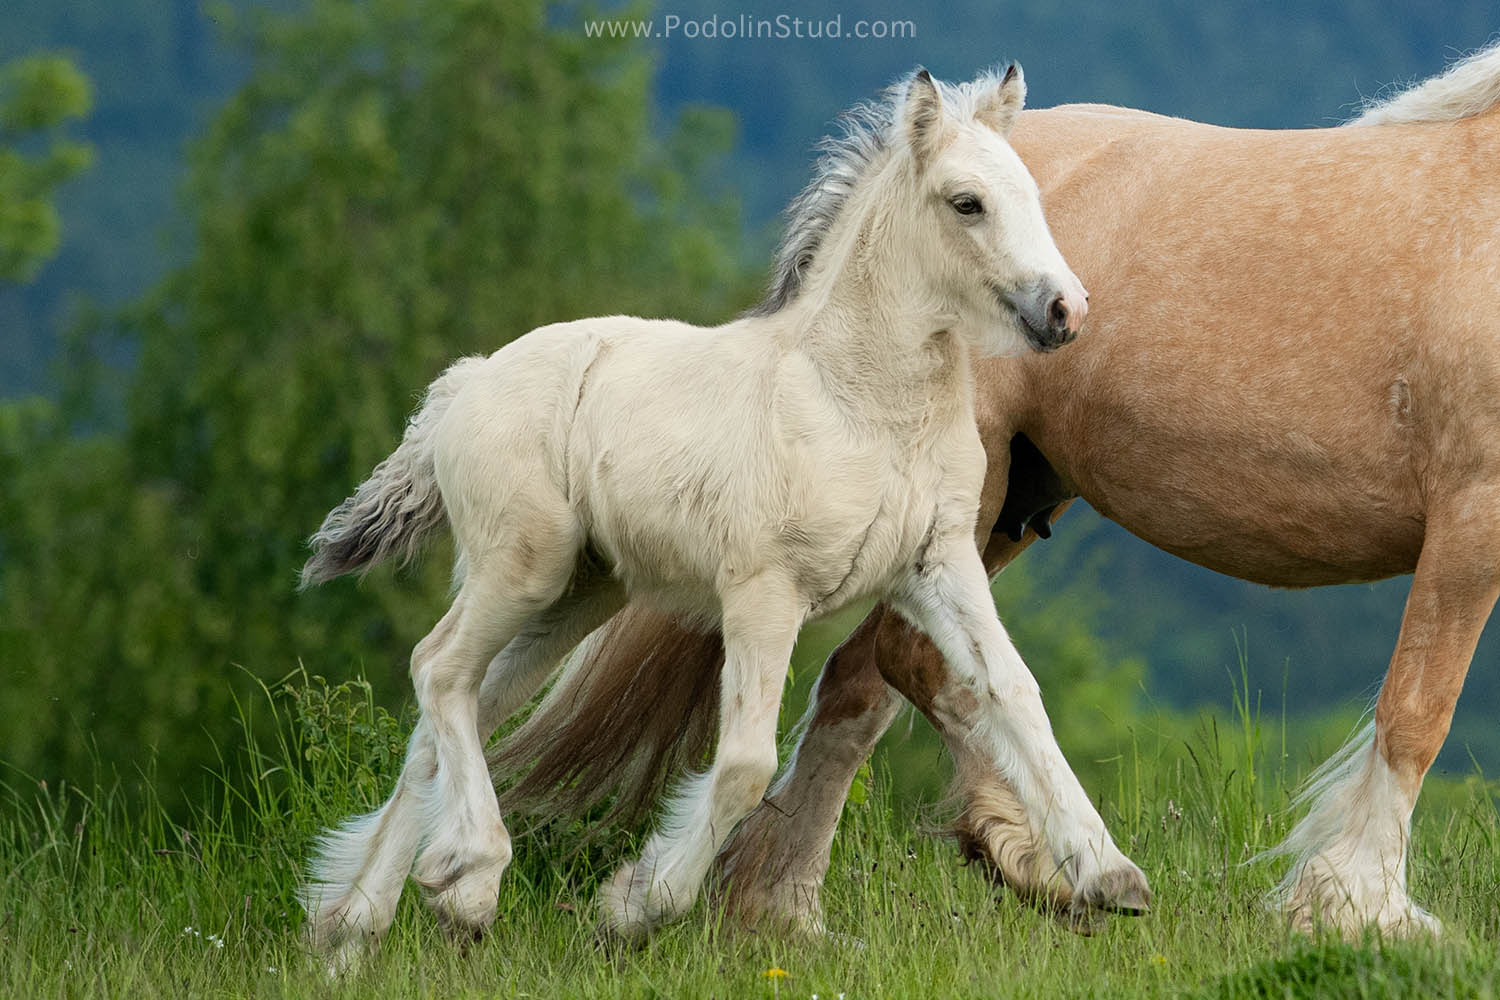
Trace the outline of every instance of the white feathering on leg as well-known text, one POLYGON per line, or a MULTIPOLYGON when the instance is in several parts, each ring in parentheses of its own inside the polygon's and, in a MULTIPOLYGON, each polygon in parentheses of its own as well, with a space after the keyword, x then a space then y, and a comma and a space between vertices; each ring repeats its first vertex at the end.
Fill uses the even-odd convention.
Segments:
POLYGON ((1365 926, 1373 926, 1383 934, 1406 935, 1418 932, 1439 933, 1441 924, 1410 900, 1406 891, 1406 865, 1413 805, 1375 746, 1375 726, 1372 719, 1312 775, 1294 801, 1295 806, 1311 803, 1310 809, 1281 844, 1257 857, 1292 856, 1293 863, 1272 897, 1296 927, 1305 931, 1326 923, 1346 935, 1358 934, 1365 926))

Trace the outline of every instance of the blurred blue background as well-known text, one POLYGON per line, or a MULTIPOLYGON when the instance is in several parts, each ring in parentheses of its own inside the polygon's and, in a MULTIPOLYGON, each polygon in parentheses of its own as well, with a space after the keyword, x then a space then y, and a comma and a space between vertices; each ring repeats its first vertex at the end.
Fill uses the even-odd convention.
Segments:
MULTIPOLYGON (((950 79, 1011 58, 1024 64, 1032 106, 1096 100, 1240 127, 1297 128, 1334 126, 1388 86, 1421 78, 1493 39, 1498 25, 1491 4, 1342 2, 993 4, 959 0, 940 11, 879 4, 606 6, 432 2, 199 3, 193 0, 9 0, 0 39, 0 65, 42 52, 63 54, 91 85, 91 108, 40 128, 0 128, 0 146, 39 157, 55 142, 90 146, 92 164, 53 189, 61 239, 32 272, 0 281, 0 676, 7 692, 0 756, 29 775, 76 774, 98 756, 130 767, 162 749, 154 780, 183 785, 225 730, 229 691, 303 666, 334 677, 365 670, 393 702, 403 697, 405 653, 441 603, 443 566, 299 601, 290 592, 301 539, 393 442, 406 408, 447 356, 496 346, 537 322, 614 309, 722 320, 754 299, 777 234, 779 210, 806 179, 812 146, 836 114, 920 63, 950 79), (816 20, 907 22, 902 38, 587 38, 590 18, 705 21, 786 15, 816 20)), ((1242 669, 1267 712, 1344 722, 1374 693, 1397 632, 1405 580, 1289 595, 1227 579, 1167 557, 1080 508, 1000 582, 996 595, 1067 736, 1086 744, 1097 716, 1066 716, 1076 690, 1123 731, 1146 708, 1188 718, 1198 706, 1226 706, 1242 669)), ((1499 767, 1497 648, 1482 645, 1441 768, 1499 767)))

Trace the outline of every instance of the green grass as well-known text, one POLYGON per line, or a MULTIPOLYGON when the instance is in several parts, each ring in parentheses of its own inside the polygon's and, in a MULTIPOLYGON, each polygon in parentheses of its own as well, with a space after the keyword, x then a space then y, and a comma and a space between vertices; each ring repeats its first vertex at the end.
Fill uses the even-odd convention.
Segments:
POLYGON ((893 795, 890 768, 878 766, 869 797, 846 811, 824 896, 831 939, 813 942, 752 935, 723 925, 703 903, 640 950, 605 950, 594 939, 591 900, 595 885, 632 846, 627 834, 600 836, 578 851, 579 829, 548 829, 517 837, 517 858, 502 886, 499 921, 488 938, 462 952, 447 942, 410 893, 380 954, 357 973, 331 982, 301 949, 294 893, 310 840, 322 825, 378 801, 399 764, 404 726, 376 707, 361 685, 330 686, 298 677, 296 685, 243 707, 248 733, 273 732, 270 743, 250 737, 222 762, 211 806, 179 825, 117 784, 92 790, 50 788, 13 774, 0 796, 0 996, 710 996, 725 997, 1038 996, 1493 996, 1500 992, 1500 835, 1492 788, 1476 778, 1433 788, 1420 808, 1412 879, 1414 894, 1445 920, 1450 931, 1442 942, 1350 943, 1292 936, 1262 903, 1277 874, 1273 866, 1241 863, 1284 833, 1286 792, 1279 738, 1265 738, 1247 708, 1223 731, 1208 722, 1186 737, 1136 734, 1115 764, 1118 780, 1103 794, 1102 809, 1119 842, 1149 873, 1157 903, 1148 917, 1111 919, 1093 938, 1077 936, 961 867, 949 842, 924 834, 922 810, 893 795))

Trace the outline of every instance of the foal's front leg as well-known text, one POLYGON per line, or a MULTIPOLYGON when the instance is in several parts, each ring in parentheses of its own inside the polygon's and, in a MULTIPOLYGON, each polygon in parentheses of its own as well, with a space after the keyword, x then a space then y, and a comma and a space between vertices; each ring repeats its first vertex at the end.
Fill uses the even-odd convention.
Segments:
POLYGON ((705 773, 686 779, 637 861, 622 866, 601 891, 601 930, 627 938, 639 938, 655 925, 678 916, 690 908, 717 852, 734 827, 759 803, 777 767, 776 730, 782 688, 792 650, 806 607, 790 582, 764 575, 732 587, 723 596, 723 632, 726 658, 722 676, 719 742, 713 763, 705 773))
POLYGON ((819 935, 824 929, 820 897, 836 829, 854 777, 905 702, 873 668, 876 613, 853 632, 828 659, 809 700, 808 709, 796 728, 802 731, 790 763, 762 801, 726 842, 717 860, 725 914, 745 924, 777 926, 819 935))
MULTIPOLYGON (((995 769, 992 756, 977 751, 965 729, 947 730, 932 709, 933 681, 948 669, 932 642, 887 605, 879 605, 828 658, 811 699, 792 760, 760 806, 737 829, 719 855, 726 913, 746 923, 776 923, 817 933, 822 927, 820 891, 829 861, 829 851, 851 782, 906 698, 931 720, 955 760, 954 797, 962 806, 953 831, 966 855, 1023 898, 1051 908, 1069 905, 1073 887, 1057 876, 1057 866, 1010 787, 995 769)), ((982 555, 988 575, 999 572, 1039 537, 1030 528, 1018 542, 998 533, 991 535, 982 555)), ((980 514, 980 524, 993 523, 999 496, 980 514)), ((992 457, 990 473, 1004 483, 1004 465, 997 466, 992 457)))
POLYGON ((904 616, 929 635, 946 660, 949 668, 931 678, 930 710, 945 732, 968 732, 975 753, 984 756, 1012 787, 1027 817, 1037 826, 1061 873, 1073 887, 1074 906, 1138 912, 1149 906, 1150 894, 1143 873, 1119 851, 1057 745, 1040 698, 1038 686, 1008 638, 996 614, 980 556, 967 536, 934 540, 923 563, 909 575, 893 603, 904 616))

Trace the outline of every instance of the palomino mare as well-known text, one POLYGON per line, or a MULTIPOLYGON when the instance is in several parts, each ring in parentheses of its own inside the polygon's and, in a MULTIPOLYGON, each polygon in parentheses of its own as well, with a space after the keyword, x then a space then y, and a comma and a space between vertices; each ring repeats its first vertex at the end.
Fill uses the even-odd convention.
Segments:
POLYGON ((709 770, 684 785, 637 861, 622 866, 602 891, 602 929, 632 938, 689 907, 726 836, 761 799, 776 769, 776 720, 788 659, 802 622, 868 594, 890 601, 943 647, 962 690, 931 710, 976 728, 974 750, 1010 782, 1054 854, 1072 859, 1066 877, 1094 903, 1144 906, 1145 879, 1114 843, 1053 741, 1036 685, 999 626, 972 533, 986 463, 974 418, 971 355, 1053 349, 1077 335, 1087 296, 1050 239, 1035 184, 1005 140, 1021 109, 1025 87, 1016 69, 941 91, 924 70, 893 91, 886 104, 855 116, 808 191, 821 220, 821 252, 800 271, 801 295, 789 306, 710 329, 617 316, 542 327, 486 358, 460 360, 434 383, 396 451, 321 526, 302 579, 306 585, 409 554, 447 519, 458 548, 454 605, 412 654, 412 677, 422 714, 391 800, 324 839, 308 898, 310 935, 341 965, 386 929, 411 866, 443 923, 456 934, 476 933, 490 923, 511 847, 485 766, 483 739, 544 682, 564 653, 636 595, 722 630, 724 654, 718 750, 709 770))
MULTIPOLYGON (((1410 817, 1423 777, 1441 745, 1479 633, 1500 590, 1500 328, 1492 298, 1500 280, 1500 45, 1366 112, 1348 127, 1284 132, 1232 130, 1099 105, 1026 112, 1011 140, 1040 184, 1059 245, 1096 295, 1090 335, 1058 355, 979 367, 978 418, 990 462, 980 519, 987 569, 997 573, 1076 495, 1148 542, 1217 571, 1279 587, 1305 587, 1415 573, 1397 644, 1372 722, 1308 786, 1309 811, 1279 850, 1293 858, 1280 893, 1292 921, 1400 934, 1439 927, 1405 892, 1410 817)), ((719 857, 732 912, 816 927, 829 846, 852 777, 898 709, 898 690, 933 719, 955 758, 959 840, 1020 893, 1061 903, 1073 895, 1060 858, 1034 835, 1038 817, 973 748, 974 721, 939 708, 961 682, 935 649, 887 609, 876 609, 824 666, 792 764, 719 857)), ((659 769, 700 747, 711 705, 674 692, 709 689, 717 654, 710 641, 644 610, 631 609, 588 645, 529 721, 495 755, 502 778, 534 764, 508 800, 648 793, 659 769), (677 659, 676 676, 639 667, 677 659)), ((770 302, 785 307, 805 293, 784 260, 770 302)))

